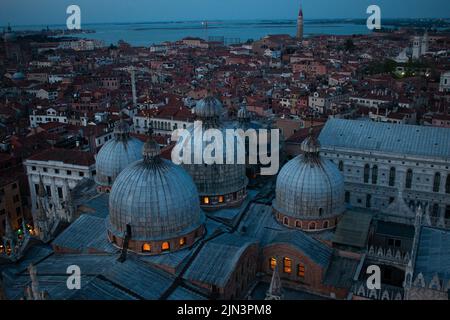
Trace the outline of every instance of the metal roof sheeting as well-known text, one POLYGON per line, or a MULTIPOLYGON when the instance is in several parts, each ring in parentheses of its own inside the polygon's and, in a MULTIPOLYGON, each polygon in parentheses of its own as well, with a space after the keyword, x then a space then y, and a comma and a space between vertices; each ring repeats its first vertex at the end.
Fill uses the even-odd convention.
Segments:
POLYGON ((368 121, 349 120, 339 119, 329 119, 319 137, 323 149, 334 148, 342 148, 355 149, 360 151, 367 150, 403 155, 433 157, 448 159, 450 158, 450 129, 424 126, 393 124, 368 121))
POLYGON ((444 286, 450 279, 450 230, 446 230, 429 227, 422 227, 415 265, 415 275, 422 273, 428 281, 436 274, 438 274, 441 280, 444 280, 444 286))
POLYGON ((372 215, 367 213, 347 211, 339 222, 335 233, 332 241, 337 244, 344 245, 348 245, 354 247, 361 248, 365 248, 368 236, 370 226, 372 219, 372 215))

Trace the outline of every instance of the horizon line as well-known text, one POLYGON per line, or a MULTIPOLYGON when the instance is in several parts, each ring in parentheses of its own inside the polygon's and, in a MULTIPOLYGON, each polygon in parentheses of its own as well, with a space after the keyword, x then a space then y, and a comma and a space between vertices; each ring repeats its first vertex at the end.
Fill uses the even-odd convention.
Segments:
MULTIPOLYGON (((269 19, 265 18, 250 18, 246 19, 209 19, 200 20, 202 19, 182 20, 162 20, 140 21, 120 21, 114 22, 110 21, 98 22, 81 22, 86 25, 105 24, 135 24, 158 23, 175 23, 198 22, 215 22, 238 21, 283 21, 296 21, 296 18, 273 18, 269 19)), ((51 23, 47 24, 43 23, 29 24, 15 24, 9 23, 5 24, 1 23, 0 24, 3 28, 11 26, 11 28, 18 27, 48 26, 65 26, 65 23, 51 23)), ((444 17, 416 17, 410 18, 388 17, 384 17, 383 20, 450 20, 450 17, 442 18, 444 17)), ((324 20, 322 21, 343 20, 365 20, 368 18, 352 17, 337 17, 335 18, 314 18, 304 19, 304 21, 317 21, 324 20)))

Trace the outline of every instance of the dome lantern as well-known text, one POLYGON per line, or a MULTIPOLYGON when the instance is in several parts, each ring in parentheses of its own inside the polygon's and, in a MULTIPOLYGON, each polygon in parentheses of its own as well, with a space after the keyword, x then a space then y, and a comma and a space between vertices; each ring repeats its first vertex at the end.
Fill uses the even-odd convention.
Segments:
POLYGON ((100 192, 109 192, 114 181, 123 169, 132 163, 142 158, 142 154, 143 144, 140 140, 130 136, 130 130, 129 126, 121 115, 121 119, 116 123, 113 134, 114 138, 106 142, 99 151, 96 157, 96 173, 95 180, 97 184, 97 190, 100 192))
POLYGON ((161 149, 159 145, 153 138, 153 129, 151 121, 149 121, 148 138, 143 147, 142 154, 143 154, 144 162, 147 163, 155 163, 159 161, 160 157, 161 149))
POLYGON ((314 128, 310 127, 308 136, 301 144, 300 150, 304 153, 304 157, 306 161, 316 161, 320 160, 320 155, 319 157, 320 149, 320 142, 314 137, 313 133, 313 129, 314 128))
POLYGON ((196 105, 194 109, 194 112, 197 118, 202 121, 209 126, 216 125, 220 122, 220 118, 223 112, 223 106, 221 102, 209 92, 206 98, 200 100, 196 105))
POLYGON ((130 128, 127 122, 124 120, 122 112, 120 114, 120 120, 115 124, 114 131, 114 135, 117 141, 118 140, 126 140, 129 138, 130 134, 130 128))

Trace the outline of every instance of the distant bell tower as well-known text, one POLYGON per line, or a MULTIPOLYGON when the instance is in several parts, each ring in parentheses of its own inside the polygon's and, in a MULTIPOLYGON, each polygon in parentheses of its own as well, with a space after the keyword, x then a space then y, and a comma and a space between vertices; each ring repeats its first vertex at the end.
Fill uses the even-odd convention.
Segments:
POLYGON ((296 37, 298 41, 303 41, 303 13, 301 5, 300 8, 297 20, 297 32, 296 37))

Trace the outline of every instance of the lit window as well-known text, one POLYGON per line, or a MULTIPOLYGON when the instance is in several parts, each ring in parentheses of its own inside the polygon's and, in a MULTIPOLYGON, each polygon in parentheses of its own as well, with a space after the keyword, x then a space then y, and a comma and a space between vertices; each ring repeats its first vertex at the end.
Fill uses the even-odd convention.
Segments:
POLYGON ((218 202, 221 203, 225 202, 224 201, 224 197, 223 196, 219 196, 218 202))
POLYGON ((270 258, 270 269, 273 270, 275 269, 277 262, 275 258, 270 258))
POLYGON ((301 264, 299 264, 298 267, 298 276, 304 278, 305 276, 305 266, 301 264))
POLYGON ((204 203, 205 204, 209 204, 210 200, 209 202, 209 197, 204 197, 203 201, 204 203))
POLYGON ((145 243, 142 248, 142 251, 145 252, 150 252, 151 250, 151 245, 147 243, 145 243))
POLYGON ((284 273, 286 273, 290 274, 292 271, 292 260, 286 257, 283 260, 283 265, 284 273))
POLYGON ((170 246, 169 242, 163 242, 161 247, 162 249, 162 251, 168 251, 170 248, 170 246))
POLYGON ((186 243, 186 239, 187 238, 184 237, 180 238, 179 243, 180 246, 184 246, 186 243))

